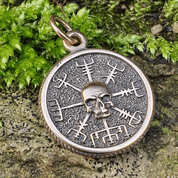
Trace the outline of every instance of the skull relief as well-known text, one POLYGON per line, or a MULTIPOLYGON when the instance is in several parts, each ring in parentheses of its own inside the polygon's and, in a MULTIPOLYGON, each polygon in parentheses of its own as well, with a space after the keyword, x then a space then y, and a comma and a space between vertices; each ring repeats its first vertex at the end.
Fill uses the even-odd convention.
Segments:
POLYGON ((110 113, 108 109, 109 107, 113 106, 113 104, 111 100, 111 96, 107 87, 104 83, 98 82, 94 82, 86 85, 82 90, 82 97, 84 101, 86 108, 86 109, 88 113, 92 112, 95 114, 95 118, 97 119, 100 118, 107 117, 111 114, 110 113))

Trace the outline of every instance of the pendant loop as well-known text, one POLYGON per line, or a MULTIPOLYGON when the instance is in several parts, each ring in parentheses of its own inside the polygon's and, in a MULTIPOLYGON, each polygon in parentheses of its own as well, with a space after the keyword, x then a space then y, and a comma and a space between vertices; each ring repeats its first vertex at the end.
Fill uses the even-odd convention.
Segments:
POLYGON ((52 15, 49 20, 50 24, 51 25, 53 29, 59 37, 60 37, 67 43, 71 45, 77 44, 78 42, 78 40, 70 37, 62 32, 57 25, 55 21, 56 21, 62 25, 66 30, 68 32, 72 31, 72 28, 64 21, 59 17, 54 15, 52 15))
POLYGON ((74 38, 79 39, 79 45, 75 46, 71 45, 68 45, 64 39, 63 43, 64 47, 70 52, 74 52, 84 49, 88 48, 87 47, 87 40, 85 36, 81 32, 77 31, 69 31, 68 33, 67 31, 67 36, 72 37, 76 37, 74 38))

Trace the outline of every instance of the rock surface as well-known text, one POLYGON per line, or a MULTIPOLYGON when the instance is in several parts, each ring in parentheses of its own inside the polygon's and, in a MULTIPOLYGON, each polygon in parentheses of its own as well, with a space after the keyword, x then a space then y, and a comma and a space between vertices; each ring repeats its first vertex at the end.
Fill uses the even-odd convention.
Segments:
POLYGON ((154 26, 151 28, 151 30, 152 34, 156 34, 162 31, 163 27, 159 24, 154 26))
POLYGON ((174 33, 178 33, 178 23, 176 21, 173 26, 173 31, 174 33))
POLYGON ((149 78, 155 94, 155 100, 156 104, 155 109, 155 115, 151 127, 145 136, 138 144, 128 151, 118 156, 107 158, 94 158, 78 155, 62 148, 51 138, 44 127, 39 115, 37 108, 38 92, 27 91, 23 91, 12 93, 0 93, 0 119, 3 123, 3 127, 0 130, 0 178, 25 178, 23 177, 53 178, 57 177, 62 178, 101 178, 105 177, 130 178, 151 178, 149 177, 159 178, 178 177, 178 106, 178 66, 169 64, 161 64, 157 65, 149 64, 138 56, 134 56, 131 60, 139 66, 146 74, 149 78))

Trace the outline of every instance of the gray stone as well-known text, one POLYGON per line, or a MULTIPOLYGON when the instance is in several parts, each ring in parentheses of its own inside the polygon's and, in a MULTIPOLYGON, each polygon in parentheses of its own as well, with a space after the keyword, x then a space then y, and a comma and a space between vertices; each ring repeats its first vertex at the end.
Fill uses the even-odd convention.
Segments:
POLYGON ((178 33, 178 23, 176 21, 173 26, 173 31, 174 33, 178 33))
POLYGON ((60 147, 59 144, 54 142, 53 138, 50 138, 49 134, 43 126, 43 124, 38 112, 37 108, 38 92, 30 91, 21 91, 10 94, 5 92, 0 94, 0 119, 3 123, 3 127, 0 130, 0 178, 4 178, 8 177, 13 178, 17 177, 19 178, 30 177, 43 178, 47 177, 52 178, 76 178, 117 177, 115 178, 132 177, 142 178, 159 177, 163 178, 172 177, 178 177, 177 169, 178 171, 178 122, 177 118, 178 114, 178 93, 177 89, 178 85, 178 65, 164 65, 168 67, 165 73, 161 65, 150 66, 139 57, 135 57, 131 59, 147 74, 151 73, 150 79, 156 100, 155 115, 150 129, 141 141, 131 149, 120 155, 108 158, 97 158, 87 157, 73 153, 60 147), (175 71, 170 73, 168 76, 169 71, 175 71))
POLYGON ((156 34, 162 31, 163 27, 159 24, 154 26, 151 28, 151 30, 152 34, 156 34))

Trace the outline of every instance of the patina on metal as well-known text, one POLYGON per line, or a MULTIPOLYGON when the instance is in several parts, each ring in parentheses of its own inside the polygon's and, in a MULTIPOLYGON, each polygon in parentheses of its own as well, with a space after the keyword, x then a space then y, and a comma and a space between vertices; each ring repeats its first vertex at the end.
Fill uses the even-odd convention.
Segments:
MULTIPOLYGON (((86 155, 94 156, 98 157, 111 156, 115 154, 121 153, 132 146, 139 141, 148 129, 153 116, 154 102, 151 87, 147 79, 141 70, 127 58, 112 51, 100 49, 86 49, 87 40, 82 33, 70 29, 65 35, 70 38, 76 39, 80 41, 79 46, 74 46, 65 38, 64 45, 71 53, 56 64, 51 70, 43 82, 40 92, 39 103, 40 111, 45 125, 55 139, 64 147, 74 152, 86 155)), ((59 27, 53 26, 55 20, 53 15, 51 23, 55 30, 59 27)))

